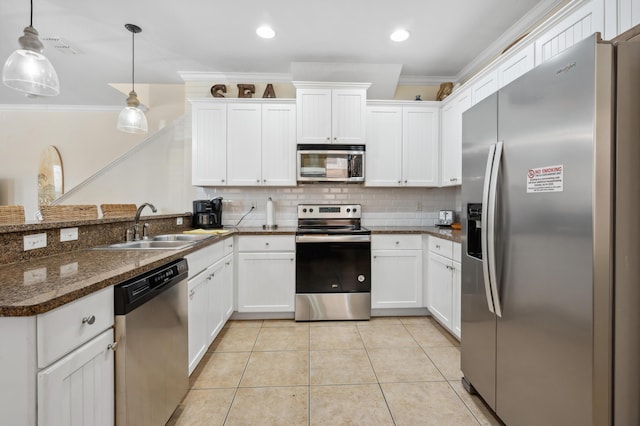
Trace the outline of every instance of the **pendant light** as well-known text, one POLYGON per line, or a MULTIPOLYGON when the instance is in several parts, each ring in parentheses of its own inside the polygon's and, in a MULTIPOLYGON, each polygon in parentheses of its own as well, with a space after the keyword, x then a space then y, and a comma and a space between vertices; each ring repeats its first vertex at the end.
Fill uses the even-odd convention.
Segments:
POLYGON ((125 28, 132 33, 132 90, 126 100, 126 106, 119 114, 117 125, 118 130, 129 133, 148 133, 148 126, 146 117, 144 113, 139 107, 140 103, 135 92, 135 45, 134 38, 136 33, 140 33, 142 31, 139 26, 132 24, 125 24, 125 28))
POLYGON ((18 39, 21 48, 12 53, 4 64, 3 71, 3 83, 10 88, 26 93, 29 96, 55 96, 59 94, 59 82, 57 74, 54 68, 48 59, 42 54, 44 47, 42 43, 39 39, 37 30, 32 26, 33 20, 33 0, 31 0, 30 26, 24 28, 24 35, 18 39))

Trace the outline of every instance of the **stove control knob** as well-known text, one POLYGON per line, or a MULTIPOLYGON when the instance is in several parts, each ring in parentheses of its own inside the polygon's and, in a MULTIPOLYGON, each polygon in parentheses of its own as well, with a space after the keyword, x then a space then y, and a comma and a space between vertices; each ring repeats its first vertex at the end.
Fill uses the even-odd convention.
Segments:
POLYGON ((360 283, 364 282, 366 278, 365 277, 364 275, 359 275, 357 278, 360 283))
POLYGON ((350 208, 347 208, 346 212, 347 211, 348 214, 351 210, 350 208))
POLYGON ((357 210, 355 207, 353 210, 354 214, 357 210))
POLYGON ((311 214, 313 212, 313 208, 310 208, 309 211, 311 214))
POLYGON ((303 213, 306 213, 307 211, 307 209, 305 208, 303 208, 303 213))

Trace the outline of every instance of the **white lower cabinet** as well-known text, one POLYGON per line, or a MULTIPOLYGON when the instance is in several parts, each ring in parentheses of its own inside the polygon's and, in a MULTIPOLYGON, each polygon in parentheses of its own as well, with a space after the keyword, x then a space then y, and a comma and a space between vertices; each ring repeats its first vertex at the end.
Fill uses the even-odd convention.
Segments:
POLYGON ((37 374, 38 425, 79 425, 110 426, 114 425, 114 355, 109 346, 113 341, 113 330, 111 328, 37 374))
POLYGON ((422 306, 422 264, 421 235, 372 235, 372 255, 371 272, 372 280, 371 297, 373 309, 386 308, 418 308, 422 306))
POLYGON ((190 267, 188 284, 189 348, 189 374, 191 374, 205 354, 207 349, 222 329, 224 325, 233 312, 233 258, 232 249, 233 245, 225 240, 186 256, 190 267))
POLYGON ((293 312, 295 305, 295 241, 294 236, 239 236, 238 241, 237 312, 293 312))
POLYGON ((460 254, 461 244, 435 237, 429 237, 429 248, 427 256, 428 261, 427 293, 427 307, 434 318, 458 338, 460 338, 460 288, 461 282, 460 254))

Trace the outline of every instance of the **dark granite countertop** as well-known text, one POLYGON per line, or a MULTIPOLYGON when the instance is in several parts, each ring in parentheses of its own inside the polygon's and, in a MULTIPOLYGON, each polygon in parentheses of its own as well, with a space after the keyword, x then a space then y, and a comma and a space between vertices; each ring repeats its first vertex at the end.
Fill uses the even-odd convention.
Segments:
MULTIPOLYGON (((275 230, 267 230, 257 227, 230 228, 228 234, 214 236, 181 250, 107 250, 85 249, 0 266, 0 316, 30 316, 46 312, 106 287, 117 284, 151 270, 236 234, 243 235, 295 235, 296 227, 280 227, 275 230)), ((373 234, 428 234, 456 242, 461 242, 461 231, 453 231, 449 228, 427 227, 404 227, 386 226, 384 227, 369 227, 373 234)))

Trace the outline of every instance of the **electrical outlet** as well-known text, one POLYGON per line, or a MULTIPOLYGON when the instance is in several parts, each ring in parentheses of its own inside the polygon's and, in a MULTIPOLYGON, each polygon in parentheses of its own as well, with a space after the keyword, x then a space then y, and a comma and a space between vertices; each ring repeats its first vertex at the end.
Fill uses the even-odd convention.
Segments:
POLYGON ((183 219, 182 217, 178 217, 177 219, 176 217, 176 225, 182 225, 183 223, 183 219))
POLYGON ((24 251, 26 251, 39 248, 43 248, 47 246, 47 238, 46 233, 27 235, 23 237, 24 247, 24 251))
POLYGON ((60 229, 60 241, 62 242, 78 240, 78 230, 77 226, 72 228, 66 228, 60 229))

